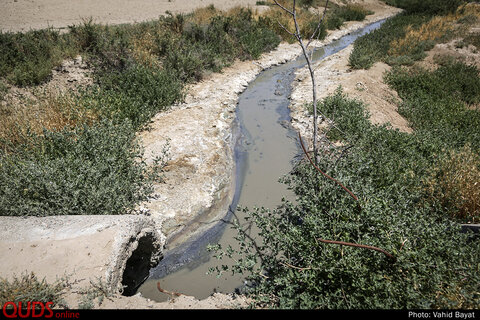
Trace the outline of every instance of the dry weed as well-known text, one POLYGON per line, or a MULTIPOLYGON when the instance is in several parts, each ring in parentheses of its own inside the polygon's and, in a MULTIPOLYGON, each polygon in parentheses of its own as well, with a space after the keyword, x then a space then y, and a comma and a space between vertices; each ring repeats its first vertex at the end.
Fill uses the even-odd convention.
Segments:
POLYGON ((452 31, 454 27, 453 23, 456 19, 454 15, 447 16, 437 16, 433 18, 428 22, 423 24, 419 29, 415 29, 411 26, 407 27, 405 36, 402 38, 393 40, 390 44, 390 48, 388 54, 392 56, 398 56, 409 55, 415 47, 416 48, 421 43, 427 41, 435 41, 445 36, 447 32, 452 31))
POLYGON ((429 199, 433 201, 439 201, 443 208, 447 208, 453 216, 469 222, 476 222, 480 221, 480 156, 472 151, 470 147, 467 145, 459 151, 452 151, 447 155, 441 159, 438 166, 432 170, 430 177, 426 180, 426 189, 429 199))
POLYGON ((407 27, 405 35, 403 38, 393 40, 390 44, 390 48, 388 54, 392 56, 400 56, 412 54, 412 51, 422 43, 429 41, 437 41, 451 32, 460 30, 461 28, 457 23, 459 19, 468 16, 473 16, 480 17, 480 5, 475 3, 469 3, 458 8, 454 14, 450 14, 443 16, 435 16, 429 21, 421 25, 420 28, 416 29, 411 26, 407 27))
POLYGON ((161 62, 158 58, 153 49, 156 47, 155 42, 155 32, 160 32, 156 30, 152 30, 142 34, 141 37, 134 39, 133 44, 133 49, 132 51, 134 59, 139 63, 147 67, 157 67, 157 68, 161 66, 161 62))
POLYGON ((21 100, 9 99, 0 105, 0 114, 3 118, 0 122, 0 142, 2 149, 8 148, 6 145, 27 143, 32 134, 37 135, 41 134, 45 130, 57 131, 67 127, 73 127, 81 123, 93 123, 98 116, 93 111, 78 107, 76 98, 72 95, 64 95, 60 96, 52 94, 46 94, 30 99, 19 99, 21 100))

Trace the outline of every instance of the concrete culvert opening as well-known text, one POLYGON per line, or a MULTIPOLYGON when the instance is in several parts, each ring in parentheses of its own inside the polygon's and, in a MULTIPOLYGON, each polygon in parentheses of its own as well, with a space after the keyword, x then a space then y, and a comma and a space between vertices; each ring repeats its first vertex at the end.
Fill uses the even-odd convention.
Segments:
POLYGON ((157 264, 159 259, 156 258, 160 249, 157 241, 155 237, 152 233, 147 233, 140 238, 136 248, 132 253, 129 259, 127 260, 122 279, 123 293, 124 296, 130 296, 134 295, 141 284, 148 278, 150 270, 153 267, 157 264))

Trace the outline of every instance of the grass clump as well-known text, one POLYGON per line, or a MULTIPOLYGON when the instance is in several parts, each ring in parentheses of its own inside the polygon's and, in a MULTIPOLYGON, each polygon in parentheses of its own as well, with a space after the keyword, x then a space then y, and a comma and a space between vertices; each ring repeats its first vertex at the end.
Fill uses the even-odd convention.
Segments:
POLYGON ((12 281, 9 281, 5 279, 0 279, 0 303, 3 307, 6 302, 13 302, 16 304, 21 301, 25 307, 27 302, 42 302, 45 304, 48 302, 53 302, 53 307, 65 307, 66 305, 62 296, 65 288, 68 286, 67 281, 63 279, 58 280, 50 284, 45 281, 45 279, 41 280, 33 273, 28 274, 26 273, 19 277, 14 277, 12 281))
POLYGON ((441 156, 436 167, 432 168, 431 173, 425 180, 425 188, 429 200, 434 204, 438 204, 443 210, 447 210, 452 216, 462 221, 476 223, 480 222, 480 156, 472 151, 468 144, 466 145, 458 151, 452 150, 446 154, 441 156))
POLYGON ((34 133, 40 137, 44 130, 56 131, 77 126, 83 124, 91 124, 97 121, 99 116, 93 109, 79 108, 78 99, 75 95, 69 94, 58 96, 51 94, 37 93, 30 98, 24 97, 21 99, 21 103, 15 102, 15 98, 10 97, 4 101, 0 106, 0 113, 2 117, 0 124, 0 149, 7 151, 11 151, 18 145, 28 143, 34 133))

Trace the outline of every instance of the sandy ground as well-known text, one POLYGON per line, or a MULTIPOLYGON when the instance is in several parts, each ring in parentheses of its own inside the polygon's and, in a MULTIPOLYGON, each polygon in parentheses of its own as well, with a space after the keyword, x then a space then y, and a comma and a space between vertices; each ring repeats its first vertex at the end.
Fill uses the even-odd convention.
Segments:
POLYGON ((0 30, 7 31, 27 31, 31 29, 38 29, 51 27, 58 28, 63 28, 81 23, 85 19, 93 19, 94 23, 109 24, 115 24, 141 22, 155 19, 169 11, 173 13, 188 13, 199 7, 205 7, 212 4, 219 9, 226 9, 237 6, 255 6, 256 0, 231 0, 227 1, 221 0, 76 0, 72 1, 60 0, 0 0, 0 30))
MULTIPOLYGON (((381 62, 376 63, 369 70, 352 70, 348 65, 348 59, 354 46, 350 46, 337 53, 326 58, 315 65, 315 70, 318 93, 318 99, 320 100, 334 93, 340 85, 344 91, 349 97, 359 99, 365 103, 370 114, 370 120, 376 124, 383 124, 390 123, 393 128, 406 132, 412 132, 407 122, 397 111, 397 105, 400 99, 394 90, 391 90, 383 81, 383 75, 386 71, 390 70, 390 66, 381 62)), ((306 127, 303 131, 307 132, 310 131, 310 119, 306 115, 303 105, 307 102, 311 102, 311 82, 309 73, 304 69, 297 72, 297 80, 295 88, 292 94, 292 102, 291 109, 294 122, 298 123, 303 122, 306 127)))
MULTIPOLYGON (((203 212, 208 219, 215 219, 215 212, 221 211, 230 201, 232 193, 234 165, 232 153, 235 108, 238 96, 262 70, 297 57, 302 52, 296 44, 281 44, 277 49, 252 62, 239 62, 217 74, 213 74, 203 81, 191 86, 185 102, 172 108, 169 112, 162 113, 154 117, 151 130, 140 134, 147 156, 152 159, 161 152, 165 141, 170 140, 172 158, 167 168, 166 183, 157 186, 156 192, 161 196, 146 206, 156 224, 160 224, 164 233, 176 233, 178 228, 189 227, 191 219, 203 212)), ((105 0, 101 1, 79 0, 64 5, 62 0, 0 0, 0 27, 5 30, 23 30, 48 26, 62 27, 81 21, 81 17, 92 17, 99 23, 121 23, 153 19, 166 10, 187 12, 197 7, 213 4, 219 8, 226 8, 223 1, 156 1, 152 0, 122 1, 105 0)), ((106 308, 231 308, 244 304, 244 299, 227 295, 215 295, 205 300, 199 301, 191 297, 181 296, 167 303, 156 303, 137 296, 131 297, 118 297, 106 300, 100 307, 106 308)), ((22 250, 24 257, 34 256, 41 250, 43 261, 60 256, 58 251, 47 249, 49 245, 74 245, 81 242, 83 246, 81 257, 89 256, 88 241, 97 242, 98 233, 92 232, 93 236, 87 239, 83 234, 61 243, 40 243, 38 238, 22 241, 12 245, 21 245, 16 251, 22 250)), ((322 45, 375 21, 391 16, 398 11, 377 0, 356 0, 376 13, 367 17, 366 21, 349 23, 343 29, 333 31, 325 40, 316 44, 322 45)), ((345 73, 345 62, 341 63, 316 74, 330 74, 332 78, 322 83, 328 84, 328 90, 336 88, 338 83, 333 75, 345 73)), ((52 273, 51 263, 43 263, 39 260, 32 259, 27 266, 42 275, 52 273)), ((20 259, 2 259, 2 269, 6 271, 26 268, 20 259)), ((307 93, 300 94, 299 87, 308 90, 307 78, 299 79, 296 91, 297 96, 292 95, 292 105, 305 99, 307 93)), ((381 82, 381 71, 365 76, 363 82, 368 86, 367 80, 381 82)), ((228 6, 241 5, 252 5, 257 1, 228 1, 228 6)), ((344 78, 345 83, 358 83, 360 79, 344 78)), ((66 271, 68 267, 68 259, 59 262, 66 271)), ((371 92, 377 85, 373 82, 370 90, 356 90, 360 92, 371 92)))
MULTIPOLYGON (((394 128, 406 132, 412 132, 407 122, 397 111, 397 106, 399 99, 395 91, 391 90, 383 81, 383 74, 391 68, 384 63, 379 62, 367 70, 354 70, 349 67, 348 62, 349 55, 353 49, 353 44, 346 48, 314 64, 315 76, 317 87, 317 99, 322 99, 334 93, 340 85, 344 92, 350 97, 358 99, 364 102, 370 113, 370 120, 376 124, 384 124, 389 123, 394 128)), ((293 127, 309 142, 313 131, 313 117, 309 115, 304 105, 312 100, 312 87, 310 75, 307 68, 296 71, 296 80, 293 85, 290 107, 293 127)), ((398 9, 389 7, 379 1, 355 1, 362 4, 376 14, 367 17, 367 21, 371 22, 380 20, 379 17, 391 15, 401 11, 398 9)), ((350 22, 347 29, 355 26, 358 22, 350 22)))

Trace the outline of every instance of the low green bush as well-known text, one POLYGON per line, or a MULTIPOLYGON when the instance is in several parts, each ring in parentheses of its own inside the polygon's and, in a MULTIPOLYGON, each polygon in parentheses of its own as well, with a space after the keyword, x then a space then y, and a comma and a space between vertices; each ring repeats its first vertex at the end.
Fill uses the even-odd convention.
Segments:
POLYGON ((183 98, 183 84, 174 73, 163 70, 157 70, 140 65, 134 65, 120 72, 111 71, 103 73, 99 80, 97 85, 83 92, 78 98, 79 105, 83 108, 92 109, 100 113, 103 117, 121 121, 125 119, 130 120, 134 127, 139 128, 146 124, 155 114, 165 109, 183 98))
POLYGON ((339 7, 336 9, 335 14, 339 16, 346 21, 360 21, 364 20, 367 15, 372 14, 374 13, 368 10, 366 10, 363 6, 356 4, 347 4, 347 5, 339 7))
POLYGON ((327 30, 332 30, 341 28, 346 21, 360 21, 364 20, 366 16, 373 13, 373 12, 367 10, 360 5, 352 4, 348 4, 344 6, 336 6, 332 11, 327 14, 325 23, 327 30))
POLYGON ((110 121, 103 121, 93 126, 80 126, 71 131, 44 132, 43 136, 32 137, 31 144, 18 146, 15 153, 0 154, 0 215, 9 216, 38 216, 94 214, 121 214, 132 212, 140 201, 147 200, 152 193, 153 172, 142 160, 142 150, 135 137, 134 127, 127 121, 115 124, 110 121))
MULTIPOLYGON (((389 19, 383 23, 381 27, 359 38, 355 41, 353 50, 349 58, 349 65, 355 69, 369 69, 376 61, 384 61, 389 57, 388 52, 392 41, 404 37, 407 26, 417 27, 429 20, 429 16, 419 15, 414 15, 400 14, 389 19)), ((423 54, 423 47, 419 47, 415 53, 423 54)))
POLYGON ((303 162, 296 166, 293 172, 283 179, 296 194, 295 204, 284 200, 276 210, 243 208, 244 219, 259 229, 259 235, 255 240, 237 224, 239 249, 215 247, 221 255, 232 257, 237 262, 231 271, 245 274, 248 280, 247 293, 254 298, 254 305, 275 308, 324 309, 478 308, 480 304, 478 291, 480 242, 471 240, 469 234, 461 234, 459 225, 441 210, 433 209, 424 198, 421 179, 436 159, 435 153, 443 148, 443 141, 423 134, 406 134, 385 126, 371 125, 364 104, 350 99, 339 91, 334 95, 325 99, 319 106, 326 116, 334 119, 341 133, 337 135, 346 146, 352 146, 345 155, 338 151, 339 162, 326 157, 319 160, 319 166, 346 186, 359 198, 358 202, 335 183, 319 174, 309 163, 303 162), (385 250, 395 258, 374 250, 325 243, 321 240, 341 241, 372 246, 385 250))
POLYGON ((399 112, 408 119, 411 125, 415 130, 423 132, 430 132, 444 140, 446 145, 458 148, 468 142, 477 153, 480 148, 480 112, 467 106, 478 103, 480 96, 480 81, 479 72, 476 67, 457 62, 445 64, 434 71, 419 69, 395 68, 386 74, 385 79, 386 83, 396 90, 403 101, 399 107, 399 112))
POLYGON ((0 77, 6 78, 12 83, 18 86, 28 86, 40 84, 44 82, 50 77, 52 69, 60 64, 65 57, 72 56, 76 49, 74 45, 68 41, 68 37, 50 29, 33 31, 22 33, 0 32, 0 77))
POLYGON ((15 277, 10 281, 4 279, 0 279, 0 303, 3 307, 8 302, 16 303, 21 302, 26 306, 26 302, 42 302, 45 304, 49 302, 53 302, 53 306, 49 306, 52 308, 59 308, 66 307, 66 303, 63 298, 64 289, 68 286, 66 279, 60 279, 52 283, 47 283, 45 279, 41 280, 33 273, 28 274, 26 273, 21 275, 21 277, 15 277))

